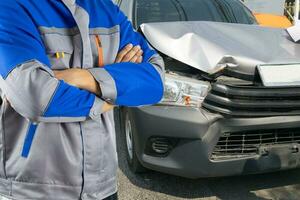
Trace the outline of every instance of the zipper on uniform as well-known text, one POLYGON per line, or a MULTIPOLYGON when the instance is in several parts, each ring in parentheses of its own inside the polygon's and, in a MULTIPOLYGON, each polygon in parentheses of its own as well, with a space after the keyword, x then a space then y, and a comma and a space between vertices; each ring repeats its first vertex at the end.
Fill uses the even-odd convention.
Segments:
POLYGON ((103 50, 100 36, 99 35, 95 35, 95 39, 98 53, 98 65, 99 67, 103 67, 104 65, 103 50))

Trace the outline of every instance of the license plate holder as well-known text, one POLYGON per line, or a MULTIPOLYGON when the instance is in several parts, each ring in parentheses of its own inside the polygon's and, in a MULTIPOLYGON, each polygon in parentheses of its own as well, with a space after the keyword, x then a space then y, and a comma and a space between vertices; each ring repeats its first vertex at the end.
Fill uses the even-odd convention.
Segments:
POLYGON ((261 167, 266 169, 272 167, 270 168, 278 169, 291 168, 296 167, 300 165, 300 151, 299 153, 300 145, 297 143, 292 143, 288 144, 282 144, 270 145, 266 146, 264 145, 259 148, 259 154, 262 156, 260 162, 261 160, 261 167))
POLYGON ((298 64, 290 64, 262 65, 258 65, 257 68, 262 81, 264 86, 269 87, 300 87, 300 63, 298 64))

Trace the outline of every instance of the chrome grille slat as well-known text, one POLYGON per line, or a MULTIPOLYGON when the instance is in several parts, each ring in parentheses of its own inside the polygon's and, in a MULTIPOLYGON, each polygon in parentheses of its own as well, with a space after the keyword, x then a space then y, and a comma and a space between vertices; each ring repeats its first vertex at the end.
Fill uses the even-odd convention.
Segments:
POLYGON ((274 88, 270 88, 262 86, 247 85, 247 86, 242 85, 242 86, 231 85, 218 82, 212 84, 212 88, 203 103, 203 107, 208 110, 212 112, 220 113, 228 117, 247 117, 251 116, 256 117, 273 116, 286 115, 284 116, 295 115, 300 115, 300 87, 274 88))
POLYGON ((229 133, 223 133, 214 149, 212 154, 211 159, 215 160, 226 159, 231 159, 241 157, 254 156, 259 154, 260 147, 265 146, 300 143, 300 128, 291 128, 289 129, 284 129, 262 130, 257 130, 245 131, 229 133))

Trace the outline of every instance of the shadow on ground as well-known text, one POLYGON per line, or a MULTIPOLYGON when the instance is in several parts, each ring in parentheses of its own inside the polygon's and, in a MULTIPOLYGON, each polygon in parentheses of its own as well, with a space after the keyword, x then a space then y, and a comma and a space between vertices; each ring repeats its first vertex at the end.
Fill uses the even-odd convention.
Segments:
POLYGON ((188 199, 209 198, 229 200, 241 199, 244 200, 264 200, 269 199, 292 200, 296 200, 300 199, 300 170, 293 170, 264 174, 231 177, 215 178, 207 178, 194 180, 173 176, 152 171, 139 175, 133 174, 128 167, 126 160, 124 137, 120 132, 118 117, 115 114, 119 160, 119 167, 122 172, 129 180, 132 184, 140 188, 151 191, 168 195, 178 199, 188 199))

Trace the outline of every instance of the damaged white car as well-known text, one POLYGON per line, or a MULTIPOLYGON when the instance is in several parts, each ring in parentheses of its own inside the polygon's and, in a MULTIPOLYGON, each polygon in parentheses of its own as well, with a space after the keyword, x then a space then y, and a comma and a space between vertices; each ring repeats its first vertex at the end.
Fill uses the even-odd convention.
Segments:
POLYGON ((126 137, 128 160, 133 171, 139 172, 146 168, 172 174, 191 178, 225 176, 249 173, 259 173, 300 167, 300 45, 293 42, 285 30, 262 27, 257 24, 250 10, 238 0, 123 0, 118 2, 122 10, 128 15, 134 26, 142 32, 149 42, 164 58, 166 69, 165 92, 164 98, 159 105, 136 108, 120 108, 122 130, 126 137))

